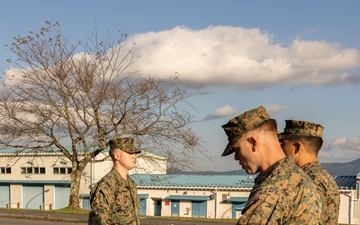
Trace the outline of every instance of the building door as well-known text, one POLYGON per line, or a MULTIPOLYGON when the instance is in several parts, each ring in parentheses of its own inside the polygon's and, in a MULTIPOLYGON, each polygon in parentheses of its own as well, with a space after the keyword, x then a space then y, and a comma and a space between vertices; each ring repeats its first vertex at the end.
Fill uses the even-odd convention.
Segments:
POLYGON ((44 201, 44 186, 42 185, 23 185, 23 203, 22 208, 31 209, 41 209, 44 201))
POLYGON ((171 216, 176 217, 180 216, 179 215, 179 200, 171 200, 171 216))
POLYGON ((59 209, 67 207, 69 203, 70 189, 70 187, 68 186, 62 186, 59 185, 55 186, 55 202, 54 209, 59 209))
POLYGON ((238 219, 241 215, 241 213, 246 204, 246 202, 238 203, 240 202, 233 202, 232 205, 232 219, 238 219))
POLYGON ((161 199, 158 199, 154 200, 154 216, 161 216, 162 203, 161 199))
POLYGON ((236 204, 232 204, 232 219, 234 219, 238 218, 237 213, 236 207, 237 205, 236 204))
POLYGON ((8 205, 10 200, 9 195, 10 197, 10 189, 9 185, 5 184, 0 184, 0 208, 5 208, 9 207, 8 205))
POLYGON ((192 204, 192 217, 205 218, 208 216, 206 214, 207 210, 207 202, 205 201, 193 201, 192 204))
POLYGON ((82 201, 82 208, 85 209, 89 210, 90 208, 90 202, 89 198, 83 198, 82 201))
POLYGON ((139 214, 142 215, 146 215, 146 199, 140 199, 140 209, 139 214))

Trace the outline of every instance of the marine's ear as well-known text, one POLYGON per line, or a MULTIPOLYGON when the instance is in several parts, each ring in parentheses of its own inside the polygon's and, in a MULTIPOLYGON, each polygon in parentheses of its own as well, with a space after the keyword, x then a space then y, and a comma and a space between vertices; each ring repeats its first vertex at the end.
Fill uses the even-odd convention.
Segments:
POLYGON ((114 160, 119 160, 120 158, 120 149, 115 149, 114 154, 113 152, 114 158, 113 156, 114 160))
POLYGON ((251 136, 252 137, 247 138, 247 142, 249 142, 250 143, 252 147, 252 151, 255 151, 254 147, 258 146, 257 145, 257 142, 255 138, 251 136))
POLYGON ((303 145, 299 142, 297 142, 293 143, 293 145, 295 150, 294 154, 298 154, 302 146, 303 145))

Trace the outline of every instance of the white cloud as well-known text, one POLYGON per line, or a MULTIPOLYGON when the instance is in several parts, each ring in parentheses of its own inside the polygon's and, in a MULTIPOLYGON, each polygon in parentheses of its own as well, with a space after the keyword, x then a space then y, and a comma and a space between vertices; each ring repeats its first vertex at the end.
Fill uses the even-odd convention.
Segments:
POLYGON ((360 156, 360 139, 356 137, 350 137, 348 138, 344 137, 340 137, 342 138, 337 138, 332 140, 329 142, 324 144, 318 155, 321 162, 348 162, 359 158, 360 156))
POLYGON ((15 84, 19 84, 23 79, 22 75, 23 75, 24 70, 22 69, 11 68, 6 71, 5 70, 4 76, 4 80, 3 84, 7 86, 7 85, 11 86, 15 84))
MULTIPOLYGON (((216 109, 207 115, 205 119, 206 120, 221 118, 227 118, 233 116, 238 116, 236 115, 243 113, 229 105, 226 105, 216 109)), ((273 115, 279 112, 283 111, 287 109, 287 106, 281 105, 271 104, 267 104, 269 105, 264 105, 264 106, 269 114, 272 115, 273 115)))
POLYGON ((221 118, 226 117, 232 116, 238 113, 238 111, 231 106, 229 105, 225 105, 211 112, 205 119, 205 120, 221 118))
POLYGON ((360 158, 360 156, 359 152, 351 152, 347 151, 335 152, 332 153, 324 151, 320 151, 318 156, 321 162, 349 162, 357 159, 360 158))
POLYGON ((281 112, 287 109, 287 106, 281 105, 272 104, 268 104, 264 106, 269 114, 273 116, 275 114, 279 112, 281 112))
POLYGON ((161 77, 168 77, 178 73, 182 82, 193 85, 200 83, 207 86, 233 86, 251 89, 265 88, 272 85, 301 83, 308 84, 335 84, 360 82, 360 74, 350 74, 360 67, 360 52, 356 49, 343 48, 339 45, 322 41, 311 41, 295 39, 289 47, 284 47, 279 44, 273 43, 271 35, 256 28, 248 29, 239 27, 219 26, 211 26, 205 29, 193 30, 183 27, 177 27, 159 32, 151 32, 135 35, 130 38, 129 42, 136 43, 136 51, 138 59, 134 66, 145 74, 161 77))
MULTIPOLYGON (((323 41, 312 41, 296 39, 287 47, 272 41, 272 35, 257 28, 247 28, 224 26, 211 26, 205 29, 195 30, 180 26, 169 30, 139 34, 130 37, 123 47, 126 53, 126 47, 132 47, 134 42, 137 61, 128 69, 148 75, 165 78, 171 76, 178 75, 182 82, 190 86, 209 86, 220 87, 231 86, 246 89, 260 89, 281 84, 300 85, 304 84, 317 85, 356 83, 360 82, 360 53, 358 49, 344 48, 340 45, 323 41)), ((11 68, 6 72, 5 83, 9 84, 9 78, 16 82, 20 82, 13 74, 18 74, 22 71, 11 68)))
POLYGON ((324 148, 326 151, 335 150, 333 149, 349 150, 360 151, 360 139, 356 137, 351 137, 347 138, 343 137, 342 138, 338 138, 330 141, 329 143, 324 146, 324 148))

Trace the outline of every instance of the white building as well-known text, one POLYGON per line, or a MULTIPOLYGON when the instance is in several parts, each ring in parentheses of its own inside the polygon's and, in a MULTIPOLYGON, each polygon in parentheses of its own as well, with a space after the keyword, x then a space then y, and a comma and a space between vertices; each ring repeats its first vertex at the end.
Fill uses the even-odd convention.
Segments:
MULTIPOLYGON (((142 215, 157 216, 205 217, 208 218, 225 218, 236 219, 241 216, 241 211, 245 205, 253 185, 254 176, 242 175, 190 175, 166 174, 152 175, 139 174, 131 176, 137 183, 139 196, 141 200, 141 211, 142 215)), ((360 201, 359 199, 360 173, 356 176, 333 176, 339 187, 341 200, 340 204, 339 223, 346 224, 360 224, 360 201)))
POLYGON ((190 175, 168 174, 148 175, 150 174, 138 174, 131 177, 136 181, 141 202, 140 213, 144 215, 155 216, 169 216, 192 217, 215 218, 236 218, 240 217, 242 208, 243 210, 253 185, 253 176, 241 175, 190 175))
MULTIPOLYGON (((150 216, 169 216, 192 217, 221 218, 238 219, 241 215, 241 211, 245 205, 253 185, 255 176, 243 175, 194 175, 166 174, 166 159, 144 152, 138 157, 136 168, 131 171, 132 175, 138 186, 138 195, 141 203, 140 214, 150 216)), ((39 209, 59 209, 67 206, 69 201, 71 164, 66 158, 59 154, 15 155, 11 153, 0 153, 0 207, 39 209)), ((341 197, 339 223, 350 224, 360 224, 360 173, 356 176, 333 176, 339 187, 341 197)), ((100 163, 89 163, 83 174, 80 191, 81 207, 89 209, 89 193, 91 184, 95 183, 105 175, 112 167, 112 163, 109 159, 100 163)), ((103 158, 108 153, 103 153, 97 159, 103 158)))
MULTIPOLYGON (((11 153, 0 153, 0 207, 38 209, 57 209, 66 207, 69 203, 70 183, 71 185, 70 175, 72 168, 71 162, 60 153, 16 154, 11 153)), ((82 177, 80 190, 81 206, 84 208, 89 208, 89 193, 91 184, 95 183, 105 175, 112 167, 112 160, 109 158, 103 162, 97 163, 89 163, 83 172, 82 177)), ((147 173, 166 174, 166 162, 164 158, 146 152, 142 152, 137 159, 136 167, 130 173, 144 173, 146 169, 147 173)), ((109 153, 104 152, 98 155, 96 159, 101 159, 109 153)))
POLYGON ((360 224, 360 172, 355 176, 334 176, 334 178, 337 183, 339 187, 340 193, 340 206, 339 219, 339 223, 348 224, 360 224))

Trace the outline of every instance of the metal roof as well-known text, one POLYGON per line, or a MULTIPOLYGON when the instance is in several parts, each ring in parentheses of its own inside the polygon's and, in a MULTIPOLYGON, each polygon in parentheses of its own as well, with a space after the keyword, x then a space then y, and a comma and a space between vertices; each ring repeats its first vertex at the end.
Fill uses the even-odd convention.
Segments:
POLYGON ((254 177, 246 175, 195 175, 173 174, 159 174, 155 175, 147 174, 135 174, 131 176, 136 182, 138 187, 144 186, 157 187, 181 187, 205 188, 252 188, 254 184, 254 177))
POLYGON ((355 190, 356 188, 356 176, 333 176, 339 188, 339 190, 355 190))
POLYGON ((242 211, 244 208, 246 204, 246 202, 242 203, 237 205, 235 205, 234 209, 237 211, 242 211))
POLYGON ((150 194, 138 194, 139 199, 147 199, 149 195, 150 194))
MULTIPOLYGON (((230 189, 238 188, 243 189, 249 189, 253 188, 255 175, 203 175, 171 174, 135 174, 131 176, 137 184, 139 188, 143 187, 162 188, 207 188, 230 189)), ((338 185, 340 190, 356 190, 356 176, 333 176, 333 177, 338 185)))
POLYGON ((248 201, 248 197, 231 197, 225 201, 232 202, 247 202, 248 201))
POLYGON ((164 199, 169 200, 180 200, 197 201, 205 201, 210 200, 210 196, 205 196, 207 195, 202 196, 196 195, 171 195, 167 197, 164 199))

